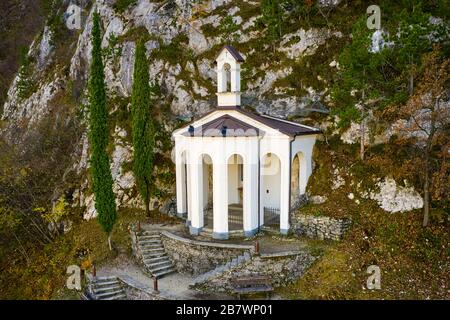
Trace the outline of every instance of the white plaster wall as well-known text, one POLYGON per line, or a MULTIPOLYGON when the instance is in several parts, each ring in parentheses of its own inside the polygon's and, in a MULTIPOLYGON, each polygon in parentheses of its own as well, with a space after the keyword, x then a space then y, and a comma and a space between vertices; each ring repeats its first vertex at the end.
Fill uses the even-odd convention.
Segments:
POLYGON ((304 194, 306 192, 306 188, 308 180, 312 173, 312 155, 313 149, 316 139, 317 135, 309 135, 305 136, 299 136, 292 142, 292 146, 291 163, 297 153, 299 155, 300 165, 300 175, 299 180, 300 194, 304 194))
POLYGON ((218 106, 240 106, 241 104, 241 97, 240 93, 217 93, 218 99, 218 106))
POLYGON ((217 64, 218 102, 218 106, 239 106, 241 102, 240 99, 240 63, 236 61, 232 55, 225 48, 219 55, 216 60, 217 64), (227 86, 227 72, 224 67, 227 63, 230 67, 230 91, 228 91, 227 86))
POLYGON ((229 64, 231 73, 231 92, 240 92, 240 63, 236 61, 232 55, 227 50, 223 50, 219 55, 216 60, 217 64, 217 74, 218 92, 226 92, 226 82, 227 84, 226 72, 224 68, 224 64, 229 64))
POLYGON ((181 215, 187 213, 187 200, 186 195, 187 197, 186 182, 186 152, 180 151, 179 145, 178 148, 176 144, 175 148, 176 152, 179 156, 175 159, 176 167, 176 186, 177 208, 177 213, 181 215))
POLYGON ((266 163, 264 158, 261 163, 262 166, 261 174, 265 176, 261 186, 262 190, 261 195, 262 193, 261 201, 262 207, 268 207, 280 209, 281 181, 281 171, 280 161, 277 156, 273 154, 270 158, 271 163, 266 163), (263 168, 265 162, 269 168, 263 168))
MULTIPOLYGON (((214 164, 213 183, 218 192, 214 192, 214 230, 218 232, 226 232, 228 228, 228 202, 237 202, 234 193, 228 185, 228 171, 237 178, 237 170, 228 168, 228 160, 231 155, 238 154, 242 156, 244 163, 244 230, 252 230, 258 226, 258 180, 261 180, 260 196, 261 202, 259 214, 260 223, 263 224, 263 208, 265 204, 274 204, 277 199, 280 205, 272 205, 280 208, 280 229, 285 230, 289 229, 289 202, 290 198, 289 189, 291 181, 290 168, 294 155, 301 151, 300 176, 300 192, 304 194, 308 179, 312 171, 311 157, 316 135, 298 136, 292 143, 292 151, 290 155, 291 138, 270 127, 264 125, 234 110, 217 110, 193 123, 194 128, 199 126, 223 115, 228 114, 251 125, 259 128, 263 132, 263 137, 229 137, 225 138, 211 137, 186 137, 180 134, 185 131, 186 127, 175 131, 173 135, 176 143, 176 151, 179 157, 181 151, 188 150, 188 154, 207 154, 211 156, 214 164), (259 161, 268 153, 273 153, 278 156, 280 163, 279 178, 275 178, 271 175, 258 177, 258 171, 259 161), (269 185, 271 195, 276 194, 273 198, 266 198, 265 191, 269 185)), ((189 199, 198 199, 204 200, 194 192, 187 191, 189 199)), ((200 209, 194 205, 189 207, 191 212, 200 215, 200 209)), ((189 185, 195 187, 195 166, 193 166, 193 181, 189 185)), ((198 225, 202 224, 198 220, 198 225)))

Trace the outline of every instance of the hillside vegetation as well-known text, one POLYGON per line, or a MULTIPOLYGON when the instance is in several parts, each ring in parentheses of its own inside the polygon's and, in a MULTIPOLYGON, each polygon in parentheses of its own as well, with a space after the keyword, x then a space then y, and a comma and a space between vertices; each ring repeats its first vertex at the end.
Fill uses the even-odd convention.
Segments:
MULTIPOLYGON (((70 1, 54 0, 44 9, 46 29, 41 28, 40 17, 31 17, 32 25, 39 29, 33 46, 19 60, 17 48, 9 41, 7 46, 17 57, 17 76, 13 80, 9 61, 5 79, 0 79, 0 102, 5 101, 0 128, 0 299, 26 299, 77 298, 64 290, 67 265, 77 264, 86 269, 93 263, 104 263, 121 253, 130 254, 128 227, 139 220, 146 220, 145 207, 133 178, 131 88, 136 42, 144 42, 149 65, 155 138, 153 185, 149 201, 150 221, 175 221, 166 214, 173 213, 175 174, 171 158, 173 130, 216 106, 214 59, 224 44, 232 44, 245 58, 242 73, 243 108, 322 128, 323 135, 315 146, 313 174, 309 180, 307 190, 309 196, 322 196, 323 203, 309 203, 298 210, 302 213, 352 219, 352 226, 342 241, 331 244, 301 280, 278 292, 284 297, 296 299, 448 299, 449 247, 449 96, 449 8, 445 0, 370 1, 380 6, 382 32, 376 35, 366 25, 367 1, 260 0, 250 1, 184 1, 116 0, 82 1, 83 27, 80 31, 64 28, 64 13, 70 1), (87 84, 90 62, 90 36, 94 6, 100 14, 107 97, 109 144, 107 148, 111 164, 115 196, 118 203, 118 219, 111 234, 113 250, 109 251, 105 235, 95 219, 87 220, 95 215, 88 161, 91 148, 87 133, 89 109, 87 84), (366 290, 367 268, 377 264, 382 271, 381 290, 366 290), (424 216, 423 204, 430 210, 424 216)), ((11 39, 16 33, 28 45, 32 35, 26 29, 9 31, 2 26, 1 33, 11 39)))

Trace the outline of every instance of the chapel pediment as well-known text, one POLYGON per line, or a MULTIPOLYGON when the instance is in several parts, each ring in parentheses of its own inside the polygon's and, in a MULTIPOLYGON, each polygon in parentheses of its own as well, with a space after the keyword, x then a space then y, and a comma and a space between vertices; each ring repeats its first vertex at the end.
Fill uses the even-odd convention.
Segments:
POLYGON ((203 125, 196 128, 190 126, 187 131, 182 134, 185 136, 191 136, 214 137, 238 137, 259 136, 260 132, 258 128, 236 118, 231 116, 232 115, 225 114, 203 125))

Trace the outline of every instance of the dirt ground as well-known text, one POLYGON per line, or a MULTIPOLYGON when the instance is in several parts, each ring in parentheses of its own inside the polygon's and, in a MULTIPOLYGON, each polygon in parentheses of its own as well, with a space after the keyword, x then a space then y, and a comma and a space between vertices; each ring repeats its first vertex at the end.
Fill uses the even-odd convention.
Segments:
MULTIPOLYGON (((98 276, 117 276, 143 293, 138 295, 138 299, 155 299, 155 294, 153 287, 153 279, 145 273, 139 265, 130 257, 125 254, 121 254, 114 260, 109 263, 98 268, 97 273, 98 276)), ((189 288, 189 284, 193 281, 194 277, 188 274, 173 273, 158 280, 158 292, 156 296, 163 299, 179 300, 180 299, 195 300, 212 299, 216 300, 229 299, 233 299, 236 297, 221 293, 205 293, 196 291, 189 288)), ((232 239, 219 242, 221 243, 254 245, 255 241, 259 241, 260 251, 263 254, 267 254, 290 251, 307 250, 316 245, 308 240, 292 237, 285 237, 280 235, 266 234, 261 234, 251 238, 241 239, 232 239)), ((140 227, 145 230, 166 230, 183 237, 199 241, 216 242, 212 238, 198 236, 194 237, 189 234, 186 227, 181 224, 145 224, 140 227)), ((270 299, 279 299, 280 297, 273 295, 270 299)))

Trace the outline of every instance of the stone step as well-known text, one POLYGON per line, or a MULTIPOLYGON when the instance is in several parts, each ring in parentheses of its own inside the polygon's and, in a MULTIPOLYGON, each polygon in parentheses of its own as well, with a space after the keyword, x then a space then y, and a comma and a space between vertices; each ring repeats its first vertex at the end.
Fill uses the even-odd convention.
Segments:
POLYGON ((120 284, 120 283, 117 279, 115 280, 106 281, 102 281, 98 282, 98 281, 93 282, 93 285, 96 287, 101 287, 113 285, 120 284))
POLYGON ((150 235, 142 235, 137 237, 137 239, 144 240, 159 240, 161 236, 158 234, 154 234, 150 235))
POLYGON ((109 291, 107 292, 96 294, 95 295, 97 299, 102 298, 110 297, 119 294, 124 294, 123 288, 119 290, 109 291))
POLYGON ((159 239, 161 236, 158 234, 146 234, 148 235, 137 236, 138 239, 146 240, 151 239, 159 239))
POLYGON ((141 246, 156 244, 158 245, 162 245, 162 242, 158 239, 154 239, 156 240, 146 240, 138 241, 138 244, 141 246))
POLYGON ((166 275, 176 272, 176 270, 173 266, 173 268, 167 269, 154 273, 152 273, 156 278, 160 278, 166 275))
POLYGON ((114 291, 120 289, 122 289, 122 286, 120 284, 116 284, 118 285, 114 285, 105 287, 101 287, 99 288, 95 287, 94 286, 93 291, 95 294, 108 291, 114 291))
POLYGON ((159 247, 163 248, 163 245, 160 243, 148 243, 144 244, 140 244, 140 248, 142 249, 153 248, 161 248, 159 247))
POLYGON ((125 294, 123 292, 122 294, 118 294, 113 296, 102 299, 103 300, 116 300, 125 299, 127 298, 125 294))
POLYGON ((153 260, 151 259, 159 258, 167 256, 168 255, 164 252, 155 252, 151 253, 148 253, 142 256, 143 260, 153 260))
POLYGON ((142 250, 141 250, 143 254, 148 253, 160 252, 164 252, 165 251, 164 247, 159 247, 155 248, 150 248, 142 250))
POLYGON ((157 262, 146 262, 146 266, 151 268, 155 267, 170 264, 168 265, 172 265, 172 263, 168 258, 157 262))
POLYGON ((94 277, 93 281, 97 282, 98 281, 104 281, 113 280, 117 280, 117 277, 115 276, 98 276, 94 277))
POLYGON ((150 263, 156 262, 164 260, 168 260, 170 258, 166 255, 168 254, 163 253, 165 254, 163 254, 159 256, 151 256, 147 258, 144 255, 143 260, 143 261, 147 263, 147 262, 150 263))
POLYGON ((138 234, 138 238, 158 238, 160 237, 160 233, 152 233, 144 232, 143 234, 139 235, 138 234))
POLYGON ((156 238, 152 239, 138 239, 138 243, 140 244, 153 243, 162 243, 160 239, 159 238, 156 238))
POLYGON ((167 269, 172 269, 173 267, 174 266, 170 263, 168 264, 167 264, 159 266, 149 267, 147 266, 153 275, 156 272, 167 269))

